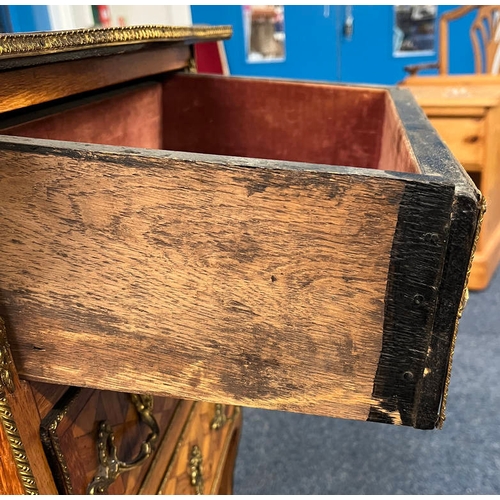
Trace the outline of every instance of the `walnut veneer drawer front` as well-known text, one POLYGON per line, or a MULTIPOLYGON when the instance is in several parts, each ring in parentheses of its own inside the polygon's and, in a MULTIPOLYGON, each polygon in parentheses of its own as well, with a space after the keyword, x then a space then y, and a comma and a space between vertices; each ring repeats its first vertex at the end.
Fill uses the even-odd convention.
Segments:
POLYGON ((432 124, 460 162, 470 171, 481 171, 484 164, 485 144, 485 125, 484 118, 460 117, 449 117, 445 118, 429 116, 432 124))
MULTIPOLYGON (((101 491, 113 494, 132 494, 137 493, 153 458, 153 454, 138 466, 132 467, 128 470, 121 466, 120 474, 116 474, 117 459, 123 464, 132 463, 143 451, 141 447, 153 430, 140 419, 137 403, 133 395, 106 391, 70 389, 55 407, 42 421, 41 430, 43 444, 60 493, 82 494, 101 491)), ((154 445, 163 438, 178 404, 177 400, 166 398, 154 398, 152 414, 158 425, 159 431, 154 445)))

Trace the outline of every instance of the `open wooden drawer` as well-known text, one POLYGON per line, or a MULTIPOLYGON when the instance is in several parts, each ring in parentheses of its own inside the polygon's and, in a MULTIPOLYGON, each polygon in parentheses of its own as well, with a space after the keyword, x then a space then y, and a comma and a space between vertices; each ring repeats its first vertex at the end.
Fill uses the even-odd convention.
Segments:
POLYGON ((136 77, 116 87, 6 113, 0 123, 0 221, 0 314, 5 320, 17 369, 25 379, 45 382, 391 423, 429 429, 440 424, 454 339, 482 205, 479 192, 439 138, 407 90, 195 75, 168 71, 139 82, 136 77))

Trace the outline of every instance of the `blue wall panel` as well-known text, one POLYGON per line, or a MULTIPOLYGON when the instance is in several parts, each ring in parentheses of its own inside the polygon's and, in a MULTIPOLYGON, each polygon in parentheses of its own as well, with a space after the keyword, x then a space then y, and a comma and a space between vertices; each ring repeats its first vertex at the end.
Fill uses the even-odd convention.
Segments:
POLYGON ((15 32, 46 31, 51 29, 51 25, 46 5, 13 5, 15 6, 8 6, 12 28, 14 33, 15 32))
MULTIPOLYGON (((233 26, 234 33, 232 38, 225 42, 226 51, 231 74, 241 76, 275 77, 320 80, 325 80, 329 81, 337 79, 337 70, 335 54, 336 44, 334 20, 332 13, 326 18, 324 6, 285 6, 286 60, 282 62, 246 63, 246 59, 243 29, 243 15, 241 6, 206 6, 195 5, 191 7, 193 23, 200 24, 229 24, 233 26), (325 53, 325 46, 329 48, 325 53)), ((329 8, 332 12, 334 7, 329 8)))
MULTIPOLYGON (((387 84, 394 84, 401 80, 405 77, 404 66, 422 63, 437 62, 437 54, 432 56, 404 57, 393 57, 392 32, 394 20, 394 6, 357 6, 352 7, 354 19, 354 34, 351 41, 342 39, 342 65, 341 80, 347 82, 357 82, 387 84)), ((474 13, 463 19, 450 23, 450 73, 473 73, 473 56, 469 33, 469 29, 474 13)), ((458 6, 438 6, 438 16, 444 12, 458 6)), ((428 74, 433 72, 428 71, 421 74, 428 74)))
MULTIPOLYGON (((332 6, 327 9, 323 6, 295 6, 285 6, 286 61, 281 63, 246 63, 241 6, 191 6, 193 23, 232 24, 234 31, 233 38, 225 43, 231 73, 240 76, 252 76, 275 77, 377 84, 395 84, 406 76, 402 67, 412 64, 437 61, 437 56, 394 57, 392 51, 392 38, 394 18, 393 6, 353 5, 354 27, 353 36, 349 41, 342 36, 341 29, 345 15, 345 6, 332 6)), ((468 30, 475 13, 471 13, 463 19, 450 23, 450 72, 456 74, 473 72, 473 56, 468 30)), ((458 6, 438 6, 438 16, 444 12, 458 6)))

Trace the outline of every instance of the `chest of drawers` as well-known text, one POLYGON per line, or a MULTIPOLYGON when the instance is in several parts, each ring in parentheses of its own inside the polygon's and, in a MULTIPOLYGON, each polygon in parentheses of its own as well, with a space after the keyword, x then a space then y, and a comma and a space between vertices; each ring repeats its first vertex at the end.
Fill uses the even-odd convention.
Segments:
POLYGON ((175 28, 146 27, 0 37, 0 82, 0 250, 0 313, 5 325, 3 388, 5 404, 2 453, 11 459, 3 492, 215 493, 229 491, 241 420, 240 405, 300 412, 432 429, 442 424, 457 322, 466 300, 466 284, 482 212, 481 194, 433 130, 407 90, 199 75, 193 73, 192 44, 230 36, 229 27, 175 28), (16 422, 16 432, 8 437, 10 417, 16 422))

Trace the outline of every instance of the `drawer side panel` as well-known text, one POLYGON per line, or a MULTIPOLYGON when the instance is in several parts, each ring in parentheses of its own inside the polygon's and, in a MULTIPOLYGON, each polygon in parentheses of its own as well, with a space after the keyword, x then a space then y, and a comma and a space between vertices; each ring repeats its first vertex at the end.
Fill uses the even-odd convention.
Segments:
MULTIPOLYGON (((304 165, 302 170, 269 167, 254 168, 235 159, 216 162, 192 155, 191 160, 174 158, 173 153, 108 148, 108 153, 99 153, 96 147, 55 148, 61 142, 18 140, 14 148, 1 150, 0 190, 7 194, 0 208, 2 220, 0 244, 5 264, 0 270, 2 314, 7 319, 15 359, 24 377, 33 380, 160 395, 366 420, 373 405, 381 403, 373 390, 384 344, 387 307, 386 297, 395 232, 408 182, 402 174, 374 176, 304 165)), ((422 196, 413 202, 428 204, 439 221, 450 216, 446 204, 451 188, 421 182, 422 196)), ((424 272, 413 277, 424 286, 434 286, 440 270, 433 266, 429 277, 424 272)), ((421 342, 420 332, 404 337, 408 350, 421 342)), ((423 320, 426 325, 434 310, 429 306, 423 320)), ((426 218, 418 229, 425 232, 426 218)), ((438 256, 444 252, 444 246, 436 249, 438 256)), ((442 241, 448 236, 443 225, 442 241)))

